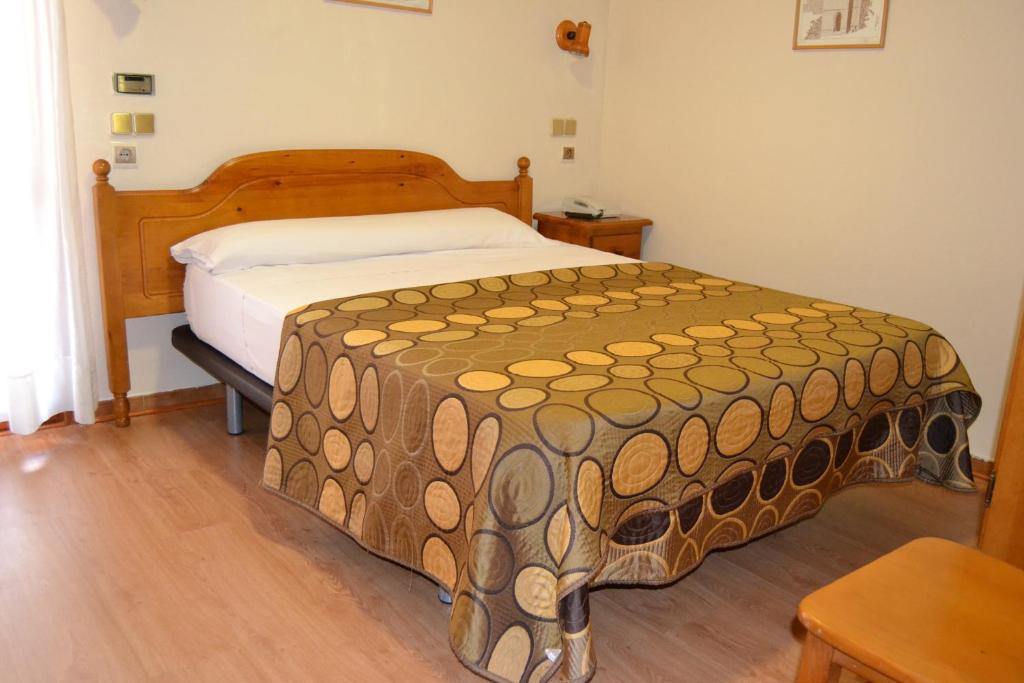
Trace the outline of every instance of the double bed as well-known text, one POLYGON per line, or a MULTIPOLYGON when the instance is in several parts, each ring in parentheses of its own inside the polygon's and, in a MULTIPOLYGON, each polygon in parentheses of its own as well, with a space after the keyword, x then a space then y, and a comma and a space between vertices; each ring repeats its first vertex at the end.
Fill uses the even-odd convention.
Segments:
POLYGON ((532 187, 525 158, 514 181, 465 182, 440 159, 412 152, 327 150, 265 153, 232 160, 194 190, 118 192, 108 185, 106 161, 94 165, 112 390, 120 424, 128 424, 126 317, 187 310, 190 327, 175 331, 175 346, 271 413, 263 486, 313 512, 367 549, 429 576, 454 598, 448 635, 455 655, 472 671, 495 681, 589 680, 596 670, 587 591, 600 585, 663 585, 691 571, 712 550, 740 544, 815 513, 829 496, 848 484, 920 478, 956 489, 972 489, 967 429, 981 406, 953 346, 926 324, 889 314, 772 290, 667 263, 643 262, 545 240, 529 229, 532 187), (316 220, 360 216, 322 224, 330 233, 304 233, 316 220), (233 253, 206 261, 211 241, 233 253), (188 272, 168 254, 175 244, 188 272), (336 244, 315 235, 349 235, 336 244))

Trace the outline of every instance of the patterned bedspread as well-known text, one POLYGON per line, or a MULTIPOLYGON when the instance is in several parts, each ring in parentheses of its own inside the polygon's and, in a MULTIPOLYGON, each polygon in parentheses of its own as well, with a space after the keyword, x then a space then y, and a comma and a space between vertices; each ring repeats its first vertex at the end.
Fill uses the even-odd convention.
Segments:
POLYGON ((494 681, 588 680, 595 672, 587 589, 602 584, 664 584, 690 571, 713 549, 738 544, 813 514, 830 494, 851 483, 918 477, 956 489, 973 489, 966 429, 981 405, 952 345, 928 326, 912 320, 726 280, 668 264, 641 263, 524 273, 326 301, 290 313, 284 324, 263 485, 313 511, 372 551, 427 575, 455 597, 449 627, 451 647, 465 666, 494 681))

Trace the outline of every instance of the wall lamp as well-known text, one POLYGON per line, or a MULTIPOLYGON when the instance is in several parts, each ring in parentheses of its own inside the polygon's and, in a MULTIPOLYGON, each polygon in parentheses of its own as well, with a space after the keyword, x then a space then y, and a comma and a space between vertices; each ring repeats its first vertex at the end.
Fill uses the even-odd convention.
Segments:
POLYGON ((591 25, 585 21, 577 23, 567 19, 559 23, 556 29, 556 42, 561 49, 585 57, 589 56, 590 52, 588 43, 591 32, 591 25))

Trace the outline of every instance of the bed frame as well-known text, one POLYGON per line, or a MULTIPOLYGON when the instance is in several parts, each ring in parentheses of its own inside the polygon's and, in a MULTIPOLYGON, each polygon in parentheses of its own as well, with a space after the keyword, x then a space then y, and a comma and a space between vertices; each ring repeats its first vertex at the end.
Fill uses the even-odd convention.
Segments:
MULTIPOLYGON (((92 163, 96 181, 93 189, 105 328, 108 374, 116 425, 123 427, 130 424, 130 374, 125 321, 132 318, 183 312, 184 267, 169 257, 172 244, 204 231, 241 222, 291 218, 361 215, 469 207, 492 207, 532 223, 532 179, 529 175, 530 160, 522 156, 518 161, 519 176, 507 181, 466 181, 444 161, 428 154, 398 150, 283 150, 245 155, 224 163, 196 188, 181 190, 118 191, 109 183, 110 163, 102 158, 92 163)), ((240 409, 238 390, 257 402, 256 385, 246 385, 243 376, 232 375, 212 360, 199 363, 228 385, 230 424, 233 403, 240 409)), ((263 386, 268 386, 187 332, 175 334, 175 346, 192 358, 211 351, 263 386)))

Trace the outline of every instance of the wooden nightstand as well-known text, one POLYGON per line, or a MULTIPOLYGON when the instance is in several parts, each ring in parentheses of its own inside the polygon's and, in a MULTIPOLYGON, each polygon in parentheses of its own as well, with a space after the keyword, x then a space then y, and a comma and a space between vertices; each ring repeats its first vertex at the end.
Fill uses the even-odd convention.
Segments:
POLYGON ((538 222, 538 231, 546 237, 573 244, 589 247, 611 253, 639 259, 641 255, 641 240, 644 227, 652 224, 651 219, 629 216, 598 219, 581 219, 568 217, 562 212, 539 212, 533 216, 538 222))

